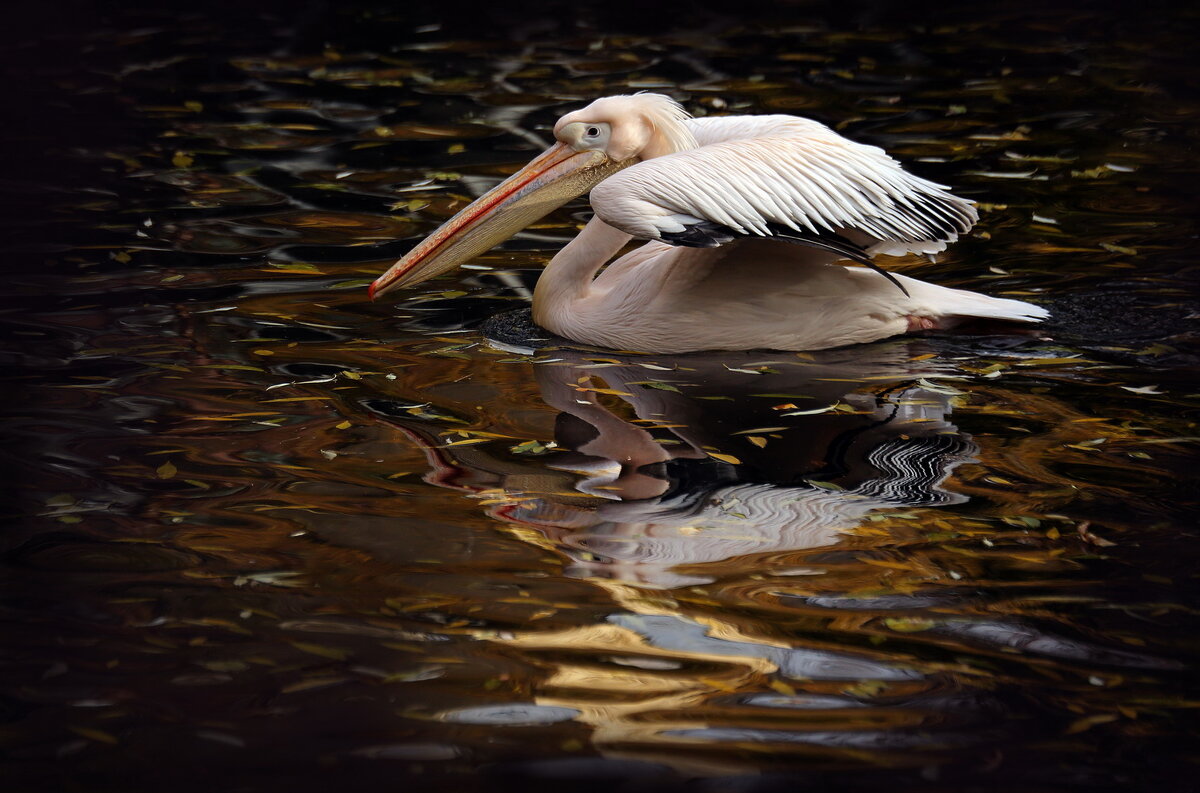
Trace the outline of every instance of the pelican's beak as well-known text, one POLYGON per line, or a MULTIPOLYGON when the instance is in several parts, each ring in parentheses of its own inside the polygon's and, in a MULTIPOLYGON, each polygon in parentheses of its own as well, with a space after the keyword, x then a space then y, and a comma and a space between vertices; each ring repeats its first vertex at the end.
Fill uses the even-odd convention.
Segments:
POLYGON ((369 297, 374 299, 398 287, 411 285, 431 278, 479 255, 576 197, 586 192, 608 176, 633 163, 633 159, 621 162, 614 161, 601 151, 578 151, 562 143, 557 143, 516 173, 473 202, 445 223, 398 261, 370 286, 369 297))

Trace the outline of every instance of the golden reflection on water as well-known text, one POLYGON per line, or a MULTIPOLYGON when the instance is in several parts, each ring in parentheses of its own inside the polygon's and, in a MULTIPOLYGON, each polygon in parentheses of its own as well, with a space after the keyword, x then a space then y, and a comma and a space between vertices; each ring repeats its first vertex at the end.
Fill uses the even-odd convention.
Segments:
POLYGON ((104 88, 126 99, 123 112, 161 137, 86 154, 114 168, 110 193, 82 192, 62 216, 105 240, 50 259, 22 314, 21 376, 30 398, 9 425, 28 477, 23 520, 7 543, 14 682, 3 739, 22 782, 108 791, 135 770, 149 787, 189 789, 208 773, 245 774, 244 789, 326 789, 333 778, 485 790, 495 774, 536 790, 562 779, 663 780, 767 774, 905 789, 983 779, 1034 790, 1070 781, 1126 790, 1184 762, 1195 738, 1190 452, 1196 436, 1188 269, 1195 225, 1181 196, 1195 169, 1184 124, 1196 109, 1169 87, 1187 69, 1171 59, 1155 65, 1168 88, 1147 89, 1149 49, 1106 49, 1066 69, 1062 44, 998 21, 999 27, 914 32, 931 62, 915 58, 884 28, 619 37, 598 49, 565 35, 530 46, 450 39, 384 56, 365 46, 300 56, 225 52, 191 97, 161 97, 159 80, 191 86, 190 59, 150 61, 104 88), (895 267, 944 283, 1051 302, 1062 324, 1024 335, 934 336, 815 354, 642 355, 551 346, 521 353, 490 346, 475 327, 482 316, 527 305, 531 271, 576 230, 586 208, 571 204, 510 244, 396 305, 367 304, 364 285, 418 238, 524 159, 550 120, 574 101, 633 88, 680 90, 696 113, 773 110, 818 115, 957 186, 981 202, 982 228, 935 265, 903 259, 895 267))

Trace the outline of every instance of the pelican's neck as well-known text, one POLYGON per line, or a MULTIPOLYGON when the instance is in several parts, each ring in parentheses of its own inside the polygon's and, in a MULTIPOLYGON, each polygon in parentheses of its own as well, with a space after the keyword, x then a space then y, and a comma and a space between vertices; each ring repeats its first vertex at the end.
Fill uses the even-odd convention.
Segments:
POLYGON ((597 273, 632 237, 593 217, 579 234, 552 258, 536 284, 533 301, 534 321, 544 327, 554 329, 553 314, 557 311, 569 310, 569 306, 587 296, 597 273))

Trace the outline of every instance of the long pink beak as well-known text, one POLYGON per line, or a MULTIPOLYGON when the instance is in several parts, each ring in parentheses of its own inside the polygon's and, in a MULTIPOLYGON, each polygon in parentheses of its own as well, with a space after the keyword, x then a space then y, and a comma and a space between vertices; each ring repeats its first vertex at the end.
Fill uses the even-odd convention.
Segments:
POLYGON ((633 162, 613 162, 601 151, 578 151, 562 143, 557 143, 519 171, 473 202, 441 226, 391 267, 370 286, 369 296, 372 300, 396 288, 419 283, 478 256, 572 199, 588 191, 598 182, 633 162))

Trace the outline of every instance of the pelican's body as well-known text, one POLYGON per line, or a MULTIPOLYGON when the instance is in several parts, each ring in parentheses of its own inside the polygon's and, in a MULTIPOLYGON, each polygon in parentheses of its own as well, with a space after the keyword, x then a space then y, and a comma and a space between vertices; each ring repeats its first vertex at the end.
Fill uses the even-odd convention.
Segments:
POLYGON ((1035 322, 1047 316, 1045 310, 1027 303, 938 286, 902 276, 833 264, 847 257, 878 270, 869 259, 876 254, 937 253, 971 227, 977 216, 972 204, 906 172, 880 149, 851 142, 816 122, 789 116, 741 116, 693 119, 668 98, 653 94, 604 98, 563 117, 554 128, 558 144, 458 214, 396 264, 373 285, 372 294, 422 280, 473 257, 589 188, 595 218, 549 262, 535 290, 533 312, 538 325, 567 338, 590 345, 657 352, 752 349, 812 350, 873 341, 913 330, 948 327, 966 316, 1035 322), (647 240, 642 246, 612 261, 634 239, 647 240))

